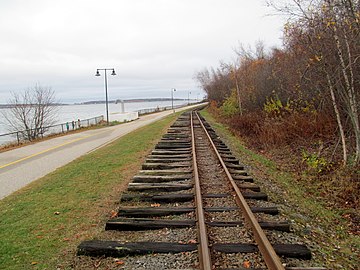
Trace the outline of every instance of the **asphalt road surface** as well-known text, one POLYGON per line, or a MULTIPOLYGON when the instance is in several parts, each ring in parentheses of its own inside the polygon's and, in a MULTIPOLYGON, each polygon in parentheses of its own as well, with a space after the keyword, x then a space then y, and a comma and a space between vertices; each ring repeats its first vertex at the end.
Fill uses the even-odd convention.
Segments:
MULTIPOLYGON (((172 113, 172 111, 159 112, 159 113, 142 116, 137 120, 127 123, 115 126, 81 132, 55 138, 29 145, 16 149, 0 153, 0 200, 32 182, 44 176, 58 168, 70 162, 79 157, 95 150, 136 129, 156 121, 172 113)), ((181 109, 184 110, 190 107, 181 109)))

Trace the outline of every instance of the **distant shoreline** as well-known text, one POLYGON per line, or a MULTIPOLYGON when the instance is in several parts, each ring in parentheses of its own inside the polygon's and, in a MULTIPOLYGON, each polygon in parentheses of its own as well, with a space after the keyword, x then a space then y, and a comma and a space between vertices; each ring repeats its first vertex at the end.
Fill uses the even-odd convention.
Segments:
MULTIPOLYGON (((109 100, 108 103, 115 103, 115 104, 123 102, 125 103, 129 103, 148 102, 152 102, 161 101, 159 102, 166 101, 170 101, 173 99, 169 98, 145 98, 141 99, 129 99, 119 100, 121 99, 113 100, 109 100)), ((96 100, 94 101, 89 101, 77 103, 57 103, 52 105, 56 106, 60 106, 77 105, 84 105, 101 104, 105 104, 105 101, 101 100, 96 100)), ((5 104, 0 104, 0 109, 4 109, 13 107, 13 105, 5 104)), ((174 98, 173 101, 185 101, 188 99, 178 98, 174 98)), ((189 99, 193 101, 195 99, 189 99)))
MULTIPOLYGON (((140 99, 125 99, 121 100, 121 99, 114 100, 110 100, 107 102, 112 103, 118 103, 122 102, 127 103, 146 102, 166 101, 170 101, 173 99, 169 98, 144 98, 140 99)), ((101 100, 99 101, 90 101, 78 103, 75 103, 75 105, 79 105, 96 104, 103 104, 106 102, 101 100)), ((179 101, 188 100, 186 99, 174 98, 173 100, 175 101, 179 101)))

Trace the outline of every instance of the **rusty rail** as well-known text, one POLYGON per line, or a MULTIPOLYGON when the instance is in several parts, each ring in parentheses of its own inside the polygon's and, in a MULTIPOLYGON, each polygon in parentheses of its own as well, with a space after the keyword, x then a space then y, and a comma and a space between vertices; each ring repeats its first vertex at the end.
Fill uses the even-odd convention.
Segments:
POLYGON ((193 116, 191 112, 191 126, 192 146, 193 168, 194 173, 195 189, 195 195, 196 211, 198 231, 199 244, 198 249, 199 254, 200 268, 206 270, 211 270, 212 268, 211 258, 209 248, 204 212, 202 200, 201 190, 199 177, 197 163, 196 158, 196 154, 195 139, 193 121, 193 116))
POLYGON ((235 192, 236 196, 235 198, 238 205, 242 210, 245 218, 247 222, 250 226, 253 232, 256 242, 261 253, 268 268, 272 270, 283 270, 285 269, 276 253, 256 219, 250 208, 246 202, 240 190, 237 186, 225 164, 215 145, 197 113, 195 112, 197 117, 209 140, 223 168, 227 176, 229 181, 233 188, 235 192))

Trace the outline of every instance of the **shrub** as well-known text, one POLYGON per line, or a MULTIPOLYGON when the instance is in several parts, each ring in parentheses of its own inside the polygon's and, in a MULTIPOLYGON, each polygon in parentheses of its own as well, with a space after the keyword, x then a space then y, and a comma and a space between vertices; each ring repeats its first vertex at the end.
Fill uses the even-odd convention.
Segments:
POLYGON ((265 117, 262 112, 253 112, 242 115, 236 115, 231 118, 227 121, 230 126, 237 131, 243 136, 251 138, 258 137, 259 137, 263 130, 264 123, 265 117))
POLYGON ((272 117, 276 117, 280 116, 284 106, 283 105, 281 101, 278 97, 277 95, 274 97, 267 97, 264 106, 264 110, 267 115, 268 116, 272 117))
POLYGON ((209 105, 209 109, 211 112, 212 113, 217 116, 219 115, 219 110, 218 105, 216 101, 212 100, 213 101, 210 101, 209 105))
POLYGON ((271 118, 282 117, 286 115, 293 114, 316 114, 317 112, 314 105, 315 99, 309 101, 301 99, 302 98, 296 99, 287 99, 286 103, 281 101, 275 93, 273 97, 267 97, 264 106, 264 110, 267 116, 271 118))
POLYGON ((239 108, 237 99, 237 95, 235 90, 233 90, 230 96, 225 100, 223 104, 220 108, 221 112, 221 115, 225 117, 231 117, 239 113, 239 108))
POLYGON ((329 171, 332 165, 323 157, 321 157, 317 154, 310 154, 306 152, 308 151, 303 150, 302 153, 302 161, 305 162, 307 166, 310 170, 310 172, 314 172, 318 174, 323 172, 325 171, 329 171))

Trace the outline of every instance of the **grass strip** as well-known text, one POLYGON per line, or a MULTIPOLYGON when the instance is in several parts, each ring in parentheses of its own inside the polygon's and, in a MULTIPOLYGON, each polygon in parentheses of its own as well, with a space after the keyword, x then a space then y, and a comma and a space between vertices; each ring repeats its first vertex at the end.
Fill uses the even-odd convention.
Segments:
POLYGON ((0 269, 63 269, 74 254, 77 246, 82 240, 91 238, 103 229, 103 225, 117 205, 120 193, 126 186, 131 177, 136 173, 146 156, 169 126, 175 120, 179 112, 128 134, 101 149, 79 158, 65 166, 30 184, 26 187, 0 201, 0 269))
MULTIPOLYGON (((286 216, 290 217, 294 224, 293 228, 296 234, 303 238, 305 243, 311 246, 314 242, 318 246, 312 250, 315 264, 333 269, 356 269, 360 264, 360 260, 358 256, 360 248, 360 236, 349 233, 347 229, 347 222, 342 216, 344 213, 340 210, 330 208, 316 198, 309 196, 304 187, 307 183, 298 183, 292 173, 280 170, 275 162, 262 155, 257 153, 246 147, 242 141, 235 135, 231 131, 227 126, 217 122, 208 110, 202 110, 201 113, 216 131, 217 133, 231 149, 234 154, 249 168, 251 173, 270 197, 273 202, 283 205, 281 209, 286 216), (273 189, 268 187, 274 185, 278 188, 273 189), (273 191, 278 189, 278 193, 273 191)), ((308 186, 307 188, 317 189, 317 186, 308 186)))

